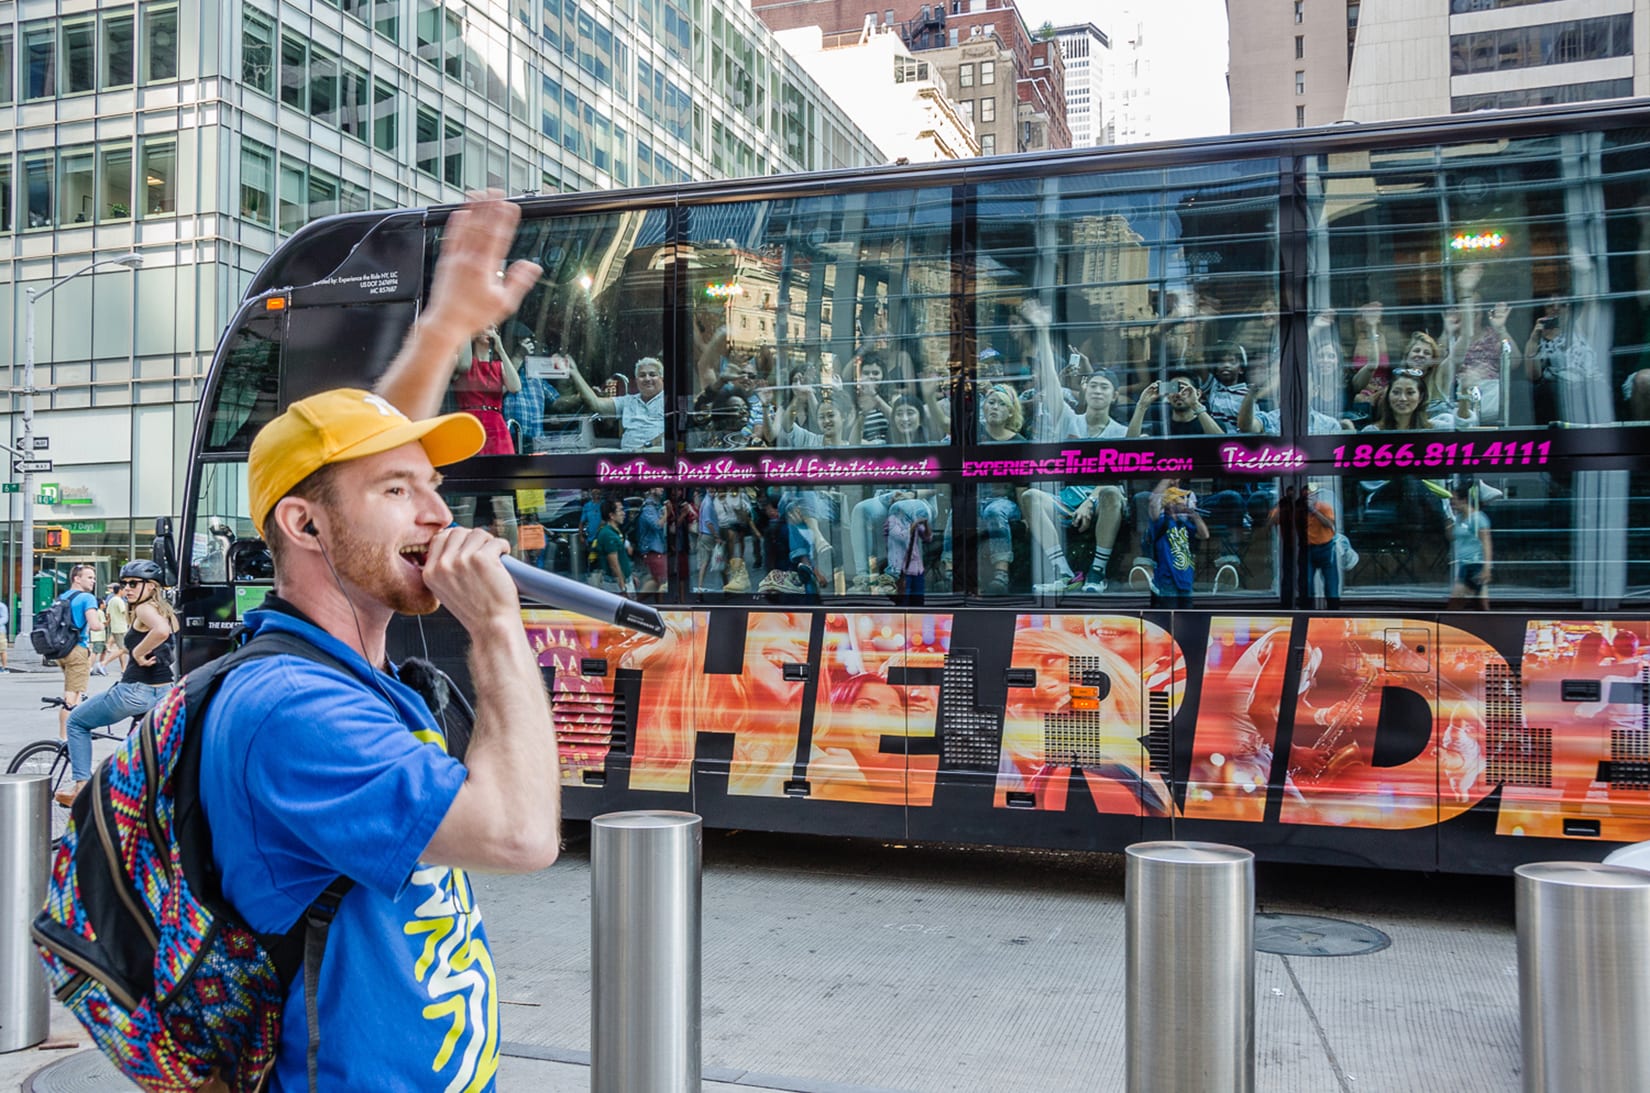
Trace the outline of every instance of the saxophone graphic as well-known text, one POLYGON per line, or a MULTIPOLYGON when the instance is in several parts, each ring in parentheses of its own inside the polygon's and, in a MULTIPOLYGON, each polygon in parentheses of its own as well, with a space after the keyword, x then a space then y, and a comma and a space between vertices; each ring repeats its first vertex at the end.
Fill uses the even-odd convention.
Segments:
POLYGON ((1349 698, 1327 709, 1338 711, 1323 725, 1323 730, 1309 749, 1310 759, 1289 769, 1287 778, 1296 784, 1315 784, 1334 779, 1350 767, 1362 761, 1356 741, 1352 738, 1351 730, 1360 720, 1364 702, 1381 675, 1368 662, 1367 655, 1359 658, 1365 670, 1349 698))

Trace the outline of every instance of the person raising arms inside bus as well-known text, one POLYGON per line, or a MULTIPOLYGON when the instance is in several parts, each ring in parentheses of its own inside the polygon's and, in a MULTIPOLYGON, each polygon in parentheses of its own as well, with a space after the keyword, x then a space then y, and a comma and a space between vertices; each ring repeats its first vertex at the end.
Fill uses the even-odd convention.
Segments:
POLYGON ((516 367, 505 352, 496 327, 475 333, 467 349, 458 355, 453 386, 456 403, 459 409, 477 418, 486 430, 486 442, 480 454, 509 455, 515 451, 503 414, 504 394, 521 391, 521 380, 516 367))
MULTIPOLYGON (((1193 374, 1185 370, 1173 370, 1162 383, 1154 382, 1147 385, 1137 401, 1126 432, 1126 437, 1193 435, 1222 435, 1225 431, 1204 406, 1193 374), (1169 413, 1166 421, 1156 415, 1148 416, 1151 406, 1165 393, 1169 413)), ((1251 357, 1250 367, 1254 368, 1255 358, 1251 357)))
MULTIPOLYGON (((555 734, 542 677, 523 628, 517 591, 499 562, 508 543, 484 530, 454 527, 435 468, 478 453, 488 436, 468 413, 432 417, 449 382, 452 359, 474 334, 512 314, 540 274, 537 265, 520 260, 501 272, 520 210, 491 194, 450 215, 426 305, 376 391, 330 390, 298 401, 259 431, 247 467, 250 516, 274 555, 275 592, 243 621, 254 636, 269 631, 310 645, 331 664, 283 653, 234 667, 202 719, 201 793, 224 897, 256 931, 285 933, 338 875, 355 882, 338 904, 316 993, 319 1089, 492 1089, 498 1065, 498 980, 466 869, 527 873, 549 866, 559 854, 560 781, 555 734), (386 654, 388 626, 396 614, 425 614, 445 607, 468 634, 477 713, 463 762, 447 755, 442 731, 422 698, 401 682, 386 654)), ((301 975, 287 992, 281 1040, 269 1087, 277 1093, 308 1089, 305 989, 301 975)))
POLYGON ((584 402, 600 416, 620 419, 621 427, 620 448, 625 451, 662 450, 664 426, 663 366, 656 357, 643 357, 635 363, 636 393, 610 397, 597 393, 583 376, 576 363, 569 360, 569 375, 584 402))
POLYGON ((119 681, 103 692, 78 704, 68 717, 67 730, 73 785, 57 792, 58 803, 70 805, 82 785, 90 778, 92 769, 91 730, 116 724, 148 712, 164 695, 174 680, 173 659, 173 636, 178 628, 176 616, 165 598, 161 567, 150 559, 128 562, 120 571, 119 594, 128 610, 129 626, 124 629, 120 639, 130 658, 119 681))

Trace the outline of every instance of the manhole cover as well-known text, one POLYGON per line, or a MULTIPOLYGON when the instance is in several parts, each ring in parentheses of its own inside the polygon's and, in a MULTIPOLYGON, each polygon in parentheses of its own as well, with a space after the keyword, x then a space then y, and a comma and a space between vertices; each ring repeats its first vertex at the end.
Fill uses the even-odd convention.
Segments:
POLYGON ((134 1087, 100 1052, 93 1050, 82 1050, 49 1065, 31 1075, 22 1085, 20 1093, 131 1093, 134 1087))
POLYGON ((1300 956, 1353 956, 1381 951, 1391 945, 1391 939, 1379 930, 1357 923, 1311 915, 1266 913, 1255 915, 1255 947, 1258 951, 1277 955, 1300 956))

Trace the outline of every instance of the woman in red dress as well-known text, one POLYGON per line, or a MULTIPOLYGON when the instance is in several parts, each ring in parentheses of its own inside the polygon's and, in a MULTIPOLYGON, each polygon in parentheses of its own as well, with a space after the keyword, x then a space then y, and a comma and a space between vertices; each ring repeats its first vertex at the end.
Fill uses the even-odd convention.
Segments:
POLYGON ((504 350, 496 328, 490 328, 474 337, 468 355, 462 356, 456 366, 453 387, 457 408, 474 416, 481 422, 486 432, 486 441, 479 454, 514 454, 514 448, 502 411, 504 393, 518 393, 521 388, 519 373, 504 350))

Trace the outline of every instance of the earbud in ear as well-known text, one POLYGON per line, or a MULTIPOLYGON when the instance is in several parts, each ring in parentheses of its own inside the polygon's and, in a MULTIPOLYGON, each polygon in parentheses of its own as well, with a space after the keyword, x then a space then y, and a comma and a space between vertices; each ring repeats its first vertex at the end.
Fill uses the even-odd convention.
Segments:
POLYGON ((308 521, 302 530, 306 534, 317 537, 319 533, 312 521, 308 521))

